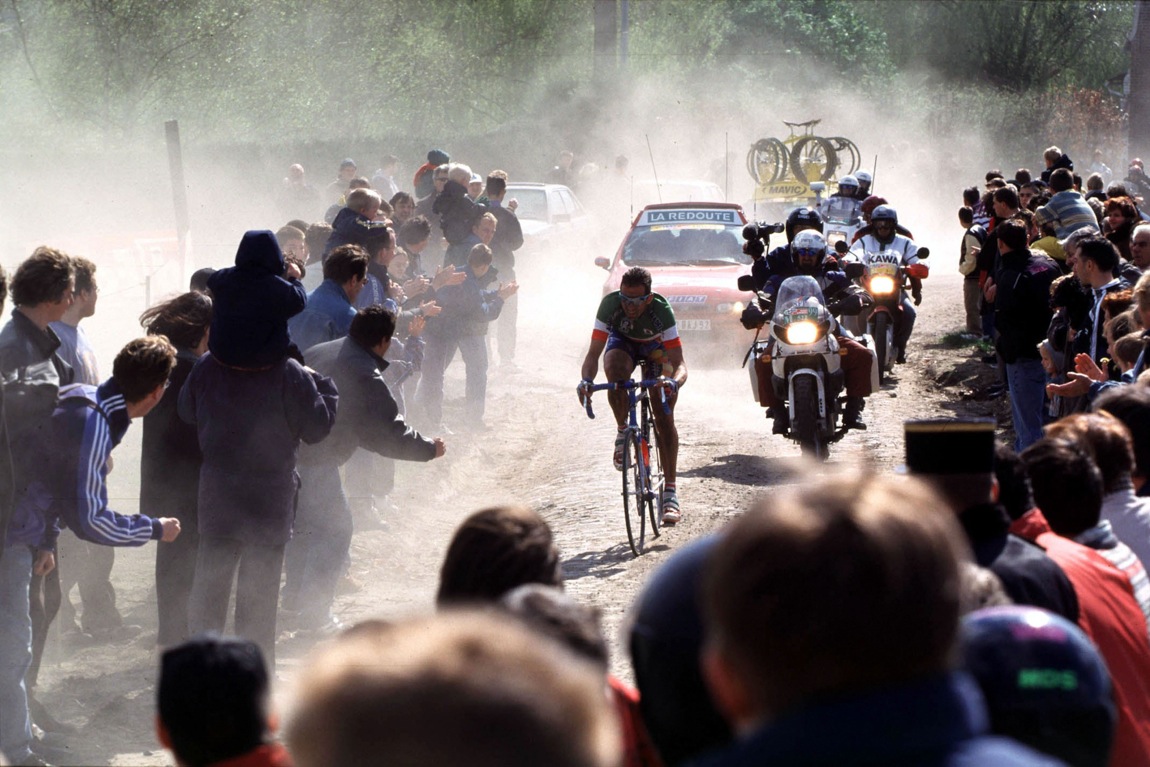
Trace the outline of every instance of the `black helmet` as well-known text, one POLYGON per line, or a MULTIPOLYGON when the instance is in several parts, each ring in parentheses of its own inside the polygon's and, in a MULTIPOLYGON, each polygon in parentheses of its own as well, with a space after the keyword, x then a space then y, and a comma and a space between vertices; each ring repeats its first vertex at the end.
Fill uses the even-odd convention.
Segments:
POLYGON ((871 222, 872 224, 880 220, 889 220, 897 226, 898 220, 897 212, 893 206, 887 205, 879 205, 871 212, 871 222))
POLYGON ((976 679, 986 700, 993 731, 1020 741, 1074 765, 1107 765, 1110 753, 1116 719, 1109 672, 1093 643, 1079 627, 1062 617, 1042 609, 1021 605, 982 609, 964 618, 962 630, 962 666, 976 679))
POLYGON ((799 207, 790 212, 786 221, 785 228, 788 242, 793 241, 796 233, 801 228, 815 229, 820 233, 824 231, 822 216, 814 208, 806 207, 799 207))
POLYGON ((730 741, 731 731, 711 699, 700 668, 699 655, 704 639, 702 612, 699 597, 699 583, 708 559, 720 537, 712 535, 695 541, 679 550, 653 574, 636 603, 636 616, 630 632, 630 648, 636 686, 640 693, 640 709, 652 740, 667 765, 680 764, 730 741))

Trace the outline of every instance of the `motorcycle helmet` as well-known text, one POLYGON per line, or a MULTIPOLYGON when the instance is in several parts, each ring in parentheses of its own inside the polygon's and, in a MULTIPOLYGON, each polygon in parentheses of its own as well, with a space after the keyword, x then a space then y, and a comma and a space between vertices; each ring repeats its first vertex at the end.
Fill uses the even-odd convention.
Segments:
POLYGON ((872 183, 873 178, 871 173, 864 170, 856 173, 855 175, 857 179, 860 189, 864 194, 868 191, 872 183))
POLYGON ((801 231, 811 229, 823 233, 823 221, 821 216, 815 208, 805 207, 795 208, 788 216, 785 225, 785 231, 789 242, 793 242, 796 235, 801 231))
POLYGON ((845 196, 852 197, 856 195, 859 187, 859 181, 854 175, 846 175, 838 179, 838 191, 840 195, 845 196))
POLYGON ((880 205, 888 205, 887 199, 875 195, 871 195, 864 200, 861 206, 861 211, 865 220, 869 221, 874 209, 880 205))
POLYGON ((816 273, 826 256, 826 241, 822 233, 812 230, 804 230, 797 234, 791 245, 792 260, 801 273, 809 275, 816 273))
POLYGON ((962 667, 975 678, 986 700, 992 730, 1075 765, 1104 765, 1108 764, 1116 717, 1109 673, 1094 644, 1078 626, 1060 616, 1038 608, 1020 605, 982 609, 964 618, 962 629, 962 667))

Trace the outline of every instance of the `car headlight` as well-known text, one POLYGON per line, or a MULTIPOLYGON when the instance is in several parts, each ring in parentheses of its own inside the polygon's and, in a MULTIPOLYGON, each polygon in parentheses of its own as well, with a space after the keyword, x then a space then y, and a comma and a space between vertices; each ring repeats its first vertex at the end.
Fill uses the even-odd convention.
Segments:
POLYGON ((894 293, 895 289, 895 281, 891 276, 880 275, 872 278, 869 283, 869 290, 874 295, 888 295, 894 293))
POLYGON ((813 343, 819 337, 819 329, 817 324, 811 321, 801 321, 787 326, 786 331, 786 339, 789 344, 794 345, 803 345, 813 343))

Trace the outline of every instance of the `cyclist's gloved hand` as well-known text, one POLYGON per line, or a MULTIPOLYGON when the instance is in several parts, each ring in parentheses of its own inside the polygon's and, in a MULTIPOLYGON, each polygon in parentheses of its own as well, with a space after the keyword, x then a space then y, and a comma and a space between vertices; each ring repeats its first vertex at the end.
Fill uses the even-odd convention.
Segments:
POLYGON ((661 380, 663 386, 667 394, 675 394, 678 390, 678 383, 672 378, 666 377, 662 377, 661 380))
POLYGON ((577 386, 577 394, 582 404, 591 394, 590 389, 594 382, 583 378, 577 386))

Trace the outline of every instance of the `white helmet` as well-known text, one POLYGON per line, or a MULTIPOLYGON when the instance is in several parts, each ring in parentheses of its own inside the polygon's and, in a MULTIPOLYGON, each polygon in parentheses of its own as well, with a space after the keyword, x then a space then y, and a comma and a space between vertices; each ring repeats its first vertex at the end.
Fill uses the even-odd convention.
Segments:
POLYGON ((859 185, 858 179, 852 175, 847 175, 842 177, 838 181, 838 185, 840 192, 845 187, 849 187, 855 189, 857 189, 859 185))
POLYGON ((797 234, 791 244, 791 253, 793 261, 800 271, 809 274, 813 273, 817 268, 821 266, 826 255, 827 245, 823 233, 813 230, 803 230, 797 234))
POLYGON ((869 187, 871 185, 873 178, 871 173, 864 170, 862 171, 858 171, 855 175, 860 185, 864 184, 869 187))

